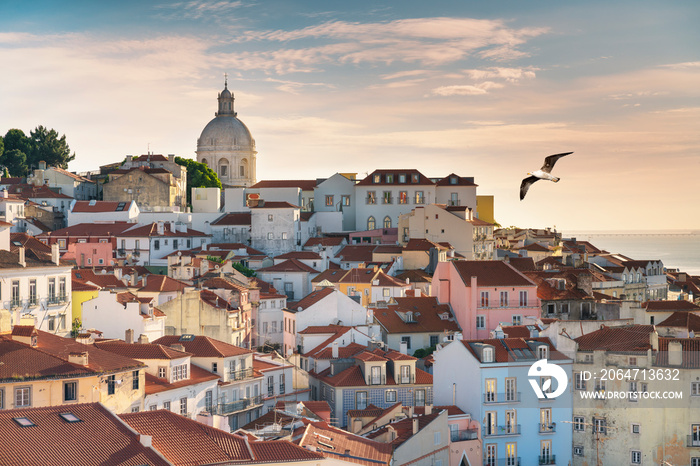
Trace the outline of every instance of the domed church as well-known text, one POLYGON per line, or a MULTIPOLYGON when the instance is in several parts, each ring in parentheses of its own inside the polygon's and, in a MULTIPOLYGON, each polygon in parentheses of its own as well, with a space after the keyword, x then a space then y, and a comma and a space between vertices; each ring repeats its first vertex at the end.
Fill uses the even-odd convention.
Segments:
POLYGON ((249 130, 243 122, 237 118, 237 114, 234 110, 234 97, 232 92, 228 90, 226 78, 224 90, 218 94, 218 111, 215 116, 206 126, 198 139, 196 152, 198 161, 205 164, 215 171, 224 187, 248 187, 256 183, 256 157, 255 142, 249 130))

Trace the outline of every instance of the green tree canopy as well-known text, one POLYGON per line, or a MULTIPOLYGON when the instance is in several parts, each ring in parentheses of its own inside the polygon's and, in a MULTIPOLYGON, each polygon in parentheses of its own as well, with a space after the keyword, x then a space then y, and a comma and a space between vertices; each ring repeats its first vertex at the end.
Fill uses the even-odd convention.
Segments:
POLYGON ((191 189, 197 187, 215 187, 222 188, 222 185, 216 173, 204 164, 191 159, 179 157, 175 157, 175 162, 187 169, 187 203, 191 206, 191 189))
POLYGON ((59 136, 58 132, 53 129, 48 129, 40 125, 27 136, 21 129, 10 129, 4 137, 4 151, 0 156, 0 164, 5 166, 12 176, 25 176, 33 169, 38 167, 40 161, 45 161, 48 166, 55 166, 66 169, 69 162, 75 158, 75 153, 71 153, 65 135, 59 136))

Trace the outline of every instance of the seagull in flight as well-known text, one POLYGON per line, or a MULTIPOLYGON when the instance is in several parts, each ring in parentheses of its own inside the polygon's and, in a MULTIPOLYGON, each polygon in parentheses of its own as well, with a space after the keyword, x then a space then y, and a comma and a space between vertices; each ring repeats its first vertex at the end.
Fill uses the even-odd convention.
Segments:
POLYGON ((574 152, 566 152, 568 153, 563 153, 551 155, 545 158, 545 162, 541 169, 528 173, 529 177, 523 179, 520 188, 520 200, 523 200, 527 192, 532 184, 541 179, 548 180, 555 182, 557 182, 561 179, 550 174, 551 171, 558 159, 573 153, 574 152))

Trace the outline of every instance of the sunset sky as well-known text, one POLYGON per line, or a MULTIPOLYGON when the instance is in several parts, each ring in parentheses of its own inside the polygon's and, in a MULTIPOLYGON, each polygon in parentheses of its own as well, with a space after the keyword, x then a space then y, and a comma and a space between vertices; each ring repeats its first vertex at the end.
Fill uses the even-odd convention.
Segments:
POLYGON ((82 172, 147 151, 195 158, 196 139, 216 110, 216 98, 227 72, 239 118, 249 127, 258 145, 258 179, 325 178, 337 172, 356 172, 360 178, 377 168, 416 168, 431 178, 453 173, 475 177, 479 193, 496 196, 496 218, 505 226, 556 227, 560 230, 590 229, 700 229, 700 6, 697 2, 619 1, 360 1, 119 1, 33 1, 0 3, 0 135, 15 127, 28 132, 40 124, 64 133, 77 158, 68 168, 82 172), (545 155, 567 151, 575 153, 559 161, 553 172, 562 182, 535 184, 522 203, 518 197, 519 184, 527 172, 540 167, 545 155))

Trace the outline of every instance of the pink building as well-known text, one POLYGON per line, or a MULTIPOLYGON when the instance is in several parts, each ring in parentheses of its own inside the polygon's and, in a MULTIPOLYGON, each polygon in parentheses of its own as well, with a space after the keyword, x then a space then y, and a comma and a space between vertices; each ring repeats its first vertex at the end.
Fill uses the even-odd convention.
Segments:
POLYGON ((63 254, 62 259, 67 260, 75 260, 77 267, 108 266, 114 265, 114 245, 110 242, 101 242, 97 243, 91 242, 79 242, 69 244, 67 252, 63 254))
POLYGON ((535 321, 541 314, 541 305, 537 295, 537 287, 535 283, 507 263, 495 261, 452 261, 439 263, 432 280, 432 293, 441 304, 449 303, 466 339, 480 339, 489 338, 489 332, 494 329, 501 323, 505 323, 518 325, 535 321))

